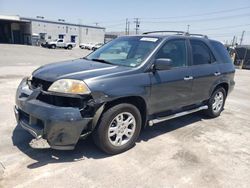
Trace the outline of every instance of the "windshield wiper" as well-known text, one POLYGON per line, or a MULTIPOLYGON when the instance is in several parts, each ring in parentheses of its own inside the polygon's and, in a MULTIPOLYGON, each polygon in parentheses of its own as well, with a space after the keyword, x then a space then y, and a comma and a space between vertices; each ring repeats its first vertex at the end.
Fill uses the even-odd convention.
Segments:
POLYGON ((110 62, 103 59, 100 59, 94 58, 92 59, 88 59, 90 60, 99 62, 109 64, 114 64, 110 62))

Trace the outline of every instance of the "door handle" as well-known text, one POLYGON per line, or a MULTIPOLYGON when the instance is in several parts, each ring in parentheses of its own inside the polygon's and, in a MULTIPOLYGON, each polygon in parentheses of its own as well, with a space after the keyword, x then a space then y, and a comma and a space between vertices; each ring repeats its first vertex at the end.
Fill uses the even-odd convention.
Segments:
POLYGON ((191 76, 188 76, 184 77, 185 82, 186 81, 191 80, 194 78, 191 76))
POLYGON ((214 75, 217 76, 221 75, 221 73, 219 72, 215 72, 214 75))

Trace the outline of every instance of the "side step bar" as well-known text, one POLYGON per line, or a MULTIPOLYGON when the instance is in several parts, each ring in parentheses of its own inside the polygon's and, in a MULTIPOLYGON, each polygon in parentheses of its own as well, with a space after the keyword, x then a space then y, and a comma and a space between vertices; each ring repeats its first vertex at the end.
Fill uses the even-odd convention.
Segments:
POLYGON ((164 117, 154 119, 149 121, 149 126, 153 126, 155 124, 168 120, 183 116, 199 111, 208 109, 208 106, 206 105, 204 106, 203 106, 190 110, 178 113, 164 117))

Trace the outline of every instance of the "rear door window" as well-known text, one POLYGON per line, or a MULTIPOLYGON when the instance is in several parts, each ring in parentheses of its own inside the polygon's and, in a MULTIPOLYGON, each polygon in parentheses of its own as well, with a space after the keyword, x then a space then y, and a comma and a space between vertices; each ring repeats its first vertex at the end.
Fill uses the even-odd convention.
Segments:
POLYGON ((193 65, 211 64, 211 63, 215 62, 215 59, 211 51, 207 45, 204 42, 196 40, 190 40, 191 47, 192 49, 193 65))

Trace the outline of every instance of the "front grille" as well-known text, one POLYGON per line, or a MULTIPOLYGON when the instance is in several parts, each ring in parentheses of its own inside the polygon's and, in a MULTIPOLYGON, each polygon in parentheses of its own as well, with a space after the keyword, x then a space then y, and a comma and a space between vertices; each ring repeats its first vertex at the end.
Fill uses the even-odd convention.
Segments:
POLYGON ((52 82, 47 81, 37 78, 33 77, 31 81, 30 80, 32 89, 37 89, 35 88, 41 87, 42 90, 47 91, 50 86, 51 86, 52 82))
POLYGON ((88 97, 83 99, 83 98, 72 97, 60 96, 52 95, 48 94, 41 92, 37 98, 37 99, 48 104, 55 105, 53 106, 66 107, 72 107, 81 109, 85 107, 86 103, 87 100, 88 102, 88 97))

